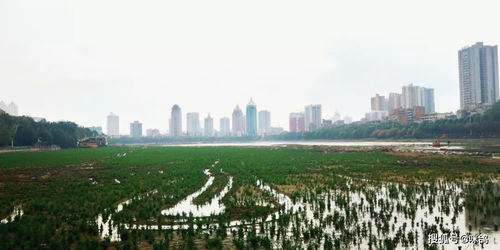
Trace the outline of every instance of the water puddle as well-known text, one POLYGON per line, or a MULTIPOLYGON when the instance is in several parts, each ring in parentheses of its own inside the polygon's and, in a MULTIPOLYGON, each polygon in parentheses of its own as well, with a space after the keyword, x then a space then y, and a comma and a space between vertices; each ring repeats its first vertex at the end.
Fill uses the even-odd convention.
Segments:
POLYGON ((23 216, 24 212, 22 209, 23 208, 19 205, 17 206, 15 206, 12 213, 8 216, 1 220, 0 223, 5 224, 6 224, 13 221, 17 218, 21 218, 23 216))
POLYGON ((233 177, 229 175, 229 180, 227 184, 221 192, 217 195, 211 199, 211 201, 203 205, 198 205, 194 204, 194 200, 200 195, 208 189, 213 183, 215 177, 211 175, 211 174, 208 168, 204 172, 209 178, 205 185, 197 191, 193 193, 177 204, 174 207, 166 209, 160 212, 163 215, 177 216, 179 215, 197 217, 207 217, 221 214, 225 211, 225 207, 221 200, 229 191, 232 187, 233 181, 233 177))
MULTIPOLYGON (((208 168, 204 170, 204 174, 210 177, 206 183, 198 190, 191 194, 171 208, 165 209, 161 211, 161 215, 192 217, 207 217, 221 214, 225 212, 225 206, 220 200, 231 190, 233 183, 233 177, 229 176, 228 182, 221 192, 220 192, 208 202, 202 205, 197 205, 192 202, 212 185, 215 178, 208 168)), ((186 219, 175 220, 173 225, 165 225, 135 224, 114 224, 111 213, 105 221, 101 213, 97 218, 96 221, 100 231, 101 238, 108 238, 112 241, 119 241, 118 226, 128 229, 135 229, 162 230, 171 229, 175 230, 180 229, 186 229, 191 225, 185 224, 186 219)), ((259 220, 262 222, 268 222, 278 218, 281 213, 293 213, 304 208, 301 203, 295 203, 287 196, 277 191, 261 181, 257 180, 256 184, 262 191, 267 192, 282 206, 282 210, 269 215, 259 220)), ((123 206, 129 204, 133 201, 137 201, 147 196, 138 197, 124 201, 118 204, 113 213, 117 213, 123 210, 123 206)), ((233 220, 228 223, 229 228, 243 225, 249 225, 253 223, 241 220, 233 220)), ((201 225, 201 229, 206 229, 215 227, 219 224, 214 223, 201 225)), ((267 202, 260 202, 264 205, 271 204, 267 202)), ((217 165, 219 161, 216 161, 211 167, 217 165)), ((192 225, 196 230, 198 225, 192 225)))

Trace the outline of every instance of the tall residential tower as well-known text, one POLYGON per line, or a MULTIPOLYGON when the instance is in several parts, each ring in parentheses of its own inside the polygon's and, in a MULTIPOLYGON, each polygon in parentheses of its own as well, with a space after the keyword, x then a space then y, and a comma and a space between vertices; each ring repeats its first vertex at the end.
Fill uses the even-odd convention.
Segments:
POLYGON ((265 110, 262 110, 258 112, 258 121, 259 127, 258 125, 259 130, 259 134, 263 135, 270 134, 271 132, 271 115, 269 111, 265 110))
POLYGON ((170 135, 173 136, 181 136, 182 134, 182 121, 181 108, 176 104, 172 107, 171 111, 170 128, 170 135))
POLYGON ((112 113, 110 113, 107 117, 107 135, 110 136, 119 136, 119 116, 116 115, 112 113))
POLYGON ((190 136, 200 136, 201 134, 201 129, 200 124, 199 113, 195 112, 189 112, 191 113, 187 113, 186 119, 187 127, 187 135, 190 136))
POLYGON ((221 119, 220 117, 219 127, 220 125, 219 134, 221 136, 229 136, 230 134, 230 119, 227 117, 222 117, 221 119))
POLYGON ((318 105, 311 105, 305 106, 305 130, 308 131, 312 131, 320 128, 321 127, 322 117, 322 109, 320 104, 316 104, 318 105))
POLYGON ((140 121, 135 121, 132 123, 130 123, 130 136, 133 137, 141 137, 142 135, 142 123, 138 122, 140 121))
POLYGON ((232 113, 232 132, 233 136, 241 136, 245 134, 245 118, 242 111, 239 107, 240 106, 236 106, 232 113))
POLYGON ((463 48, 458 52, 459 66, 460 96, 460 101, 461 109, 468 108, 472 108, 480 104, 490 105, 496 102, 499 98, 499 86, 498 63, 497 46, 492 46, 484 45, 481 41, 471 46, 463 48))
POLYGON ((214 131, 213 118, 212 118, 209 113, 208 115, 204 120, 204 136, 214 136, 214 131))

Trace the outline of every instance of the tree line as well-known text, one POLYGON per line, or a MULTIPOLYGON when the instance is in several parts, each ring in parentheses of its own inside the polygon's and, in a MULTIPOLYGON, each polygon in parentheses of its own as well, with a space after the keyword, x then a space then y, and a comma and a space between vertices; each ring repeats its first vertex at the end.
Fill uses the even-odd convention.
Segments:
POLYGON ((96 133, 87 128, 83 128, 72 122, 48 122, 44 120, 37 122, 30 117, 24 116, 11 116, 0 110, 0 147, 10 146, 13 142, 14 146, 43 146, 56 145, 62 148, 69 148, 76 147, 78 140, 84 137, 97 135, 96 133))
POLYGON ((274 139, 283 140, 327 139, 423 139, 443 137, 452 138, 471 138, 494 137, 500 137, 500 101, 497 102, 489 109, 482 114, 476 114, 456 119, 442 119, 434 121, 425 121, 418 123, 400 124, 396 121, 388 121, 373 123, 359 123, 337 126, 325 127, 315 131, 305 132, 293 132, 285 133, 273 137, 274 139))

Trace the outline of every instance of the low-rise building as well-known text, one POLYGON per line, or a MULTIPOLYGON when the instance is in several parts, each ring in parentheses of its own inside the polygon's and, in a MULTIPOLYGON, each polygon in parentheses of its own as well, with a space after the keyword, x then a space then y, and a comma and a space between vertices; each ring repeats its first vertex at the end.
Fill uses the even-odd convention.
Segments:
POLYGON ((395 120, 399 122, 401 124, 406 124, 416 122, 421 120, 425 113, 425 108, 422 106, 415 106, 412 108, 404 108, 394 109, 391 114, 389 118, 391 120, 395 120))
POLYGON ((158 129, 147 129, 146 132, 146 136, 153 137, 157 137, 161 135, 160 130, 158 129))
POLYGON ((456 115, 451 112, 446 112, 448 113, 432 113, 424 114, 421 118, 420 120, 423 121, 434 121, 442 119, 456 119, 457 117, 456 115))

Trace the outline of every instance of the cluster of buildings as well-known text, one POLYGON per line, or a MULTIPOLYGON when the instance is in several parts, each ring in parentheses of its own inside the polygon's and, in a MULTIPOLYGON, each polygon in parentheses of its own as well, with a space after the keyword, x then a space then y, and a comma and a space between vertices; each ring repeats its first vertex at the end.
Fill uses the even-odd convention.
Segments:
POLYGON ((458 117, 474 113, 481 113, 494 103, 499 99, 499 86, 498 63, 498 57, 497 46, 484 45, 482 42, 478 42, 470 47, 465 47, 458 52, 459 64, 460 99, 460 109, 457 113, 458 117))
POLYGON ((412 84, 402 87, 402 93, 390 93, 387 97, 377 94, 371 98, 371 111, 365 114, 364 122, 369 122, 387 120, 395 120, 403 124, 411 122, 432 121, 440 119, 460 118, 472 114, 482 113, 499 99, 499 87, 498 64, 497 46, 492 46, 484 45, 481 41, 471 46, 462 48, 458 53, 459 67, 460 99, 460 110, 455 114, 451 112, 443 113, 437 113, 435 110, 434 97, 434 89, 417 86, 412 84))
MULTIPOLYGON (((214 128, 214 118, 209 114, 203 120, 201 124, 199 112, 188 112, 186 115, 186 129, 184 131, 181 107, 176 104, 172 106, 169 122, 169 135, 174 137, 187 136, 195 137, 198 136, 209 136, 207 137, 218 136, 222 137, 229 136, 250 136, 278 134, 284 131, 281 127, 271 127, 271 113, 267 110, 257 111, 257 106, 251 99, 246 108, 245 113, 237 105, 232 113, 232 120, 228 117, 221 117, 219 120, 219 129, 214 128)), ((107 134, 111 136, 119 136, 119 117, 112 113, 107 118, 107 134)), ((130 137, 144 137, 142 123, 135 121, 130 124, 130 137)), ((147 129, 145 136, 161 136, 159 129, 147 129)))
POLYGON ((319 104, 314 104, 312 105, 308 105, 304 107, 304 112, 294 112, 290 113, 289 118, 289 132, 298 132, 313 131, 323 127, 333 126, 338 125, 342 125, 352 123, 352 117, 348 116, 341 117, 337 110, 334 115, 331 119, 323 119, 322 112, 322 106, 319 104))
POLYGON ((319 104, 315 104, 313 105, 308 105, 304 107, 304 112, 295 112, 290 114, 289 119, 289 132, 299 132, 316 130, 322 126, 322 106, 319 104))
POLYGON ((11 102, 7 105, 4 101, 0 101, 0 109, 12 116, 18 116, 19 114, 18 106, 13 102, 11 102))
POLYGON ((403 124, 410 122, 418 121, 426 115, 435 113, 434 89, 419 86, 412 84, 410 84, 402 87, 402 93, 389 93, 387 97, 377 94, 373 97, 371 97, 371 111, 365 114, 363 121, 371 122, 373 121, 392 120, 396 120, 403 124))

